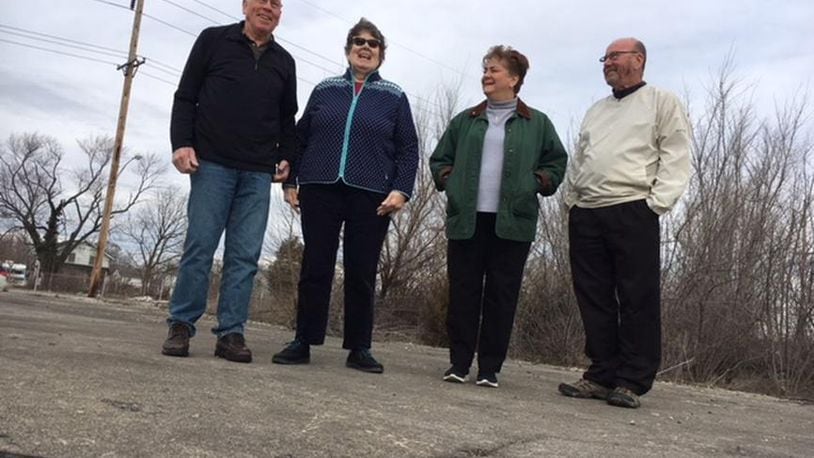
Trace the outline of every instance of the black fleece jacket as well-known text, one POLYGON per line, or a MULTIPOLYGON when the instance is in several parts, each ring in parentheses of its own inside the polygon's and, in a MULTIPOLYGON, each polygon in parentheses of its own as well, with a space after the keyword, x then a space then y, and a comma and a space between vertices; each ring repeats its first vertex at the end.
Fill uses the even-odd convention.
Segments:
POLYGON ((284 159, 291 161, 296 142, 294 117, 297 111, 295 64, 290 54, 272 39, 258 59, 254 56, 250 40, 242 33, 244 22, 231 25, 207 28, 198 37, 190 53, 174 98, 170 130, 173 151, 181 147, 192 146, 199 158, 240 170, 274 172, 275 164, 284 159))

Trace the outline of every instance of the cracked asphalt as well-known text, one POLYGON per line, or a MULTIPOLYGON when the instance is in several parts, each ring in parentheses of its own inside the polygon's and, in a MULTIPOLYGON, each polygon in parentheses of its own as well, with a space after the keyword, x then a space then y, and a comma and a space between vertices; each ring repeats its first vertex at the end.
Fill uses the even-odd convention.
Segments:
POLYGON ((213 357, 215 338, 207 331, 213 321, 206 317, 192 342, 190 358, 162 357, 159 349, 166 334, 165 311, 150 303, 109 302, 81 297, 42 295, 16 290, 0 294, 0 456, 85 457, 89 456, 382 457, 528 457, 551 456, 699 456, 722 455, 769 456, 811 456, 814 451, 814 406, 764 396, 709 388, 658 383, 636 411, 612 407, 601 401, 564 398, 556 392, 557 383, 578 379, 580 371, 508 360, 496 389, 446 383, 439 380, 447 365, 447 350, 400 342, 374 342, 374 354, 386 367, 383 375, 361 373, 344 367, 345 353, 338 339, 329 338, 325 346, 312 348, 312 363, 306 366, 271 365, 270 359, 293 335, 288 329, 252 322, 245 337, 255 356, 252 365, 232 363, 213 357))

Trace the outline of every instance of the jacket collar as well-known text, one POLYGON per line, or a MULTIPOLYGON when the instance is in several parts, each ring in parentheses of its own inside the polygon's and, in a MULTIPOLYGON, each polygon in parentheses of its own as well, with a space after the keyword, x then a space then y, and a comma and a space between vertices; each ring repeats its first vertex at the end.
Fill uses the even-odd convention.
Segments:
POLYGON ((641 81, 641 82, 631 87, 618 91, 615 89, 612 90, 613 96, 617 99, 621 99, 635 92, 639 89, 647 84, 645 81, 641 81))
MULTIPOLYGON (((372 82, 377 81, 382 79, 377 69, 367 76, 366 82, 372 82)), ((350 67, 348 67, 343 77, 346 80, 354 84, 355 80, 350 67)))
MULTIPOLYGON (((531 120, 531 111, 529 107, 518 97, 516 112, 519 116, 531 120)), ((485 100, 476 106, 471 108, 469 112, 470 117, 478 117, 482 115, 486 110, 487 106, 487 101, 485 100)))
MULTIPOLYGON (((245 20, 229 26, 226 33, 226 37, 232 40, 241 41, 246 41, 250 39, 243 33, 245 24, 245 20)), ((269 48, 273 47, 272 45, 276 43, 275 39, 273 33, 266 44, 269 48)))

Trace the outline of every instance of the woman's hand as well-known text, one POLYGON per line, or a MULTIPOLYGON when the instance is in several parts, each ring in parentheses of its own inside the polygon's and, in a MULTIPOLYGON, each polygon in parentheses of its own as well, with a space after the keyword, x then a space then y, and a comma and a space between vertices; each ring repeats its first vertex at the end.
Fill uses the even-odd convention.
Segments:
POLYGON ((285 202, 289 204, 293 211, 299 212, 299 207, 298 192, 297 188, 293 187, 285 187, 284 190, 284 198, 285 202))
POLYGON ((382 201, 380 205, 377 209, 377 215, 382 216, 391 214, 396 212, 402 208, 406 202, 406 197, 400 192, 395 190, 390 192, 386 199, 382 201))

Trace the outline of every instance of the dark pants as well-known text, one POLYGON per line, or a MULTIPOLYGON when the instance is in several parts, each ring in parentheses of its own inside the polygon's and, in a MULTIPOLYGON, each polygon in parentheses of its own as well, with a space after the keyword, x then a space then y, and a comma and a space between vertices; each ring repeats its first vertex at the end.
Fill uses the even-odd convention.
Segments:
POLYGON ((344 305, 344 349, 370 349, 374 314, 373 309, 378 259, 390 220, 388 216, 378 216, 375 211, 386 195, 351 187, 338 183, 326 185, 317 184, 301 186, 299 193, 304 249, 298 292, 297 339, 310 344, 319 345, 324 343, 340 233, 343 225, 344 305))
POLYGON ((448 247, 449 304, 447 316, 447 328, 450 341, 450 361, 453 366, 464 370, 470 368, 477 347, 479 371, 487 373, 500 371, 508 349, 524 268, 531 242, 519 242, 499 238, 495 233, 496 214, 492 213, 478 213, 475 234, 470 240, 449 240, 448 247))
POLYGON ((574 289, 582 317, 586 338, 586 354, 592 363, 584 374, 584 378, 608 387, 623 386, 640 395, 650 390, 661 360, 660 289, 660 232, 658 216, 647 206, 644 199, 612 206, 591 209, 572 207, 569 217, 570 257, 574 289))

